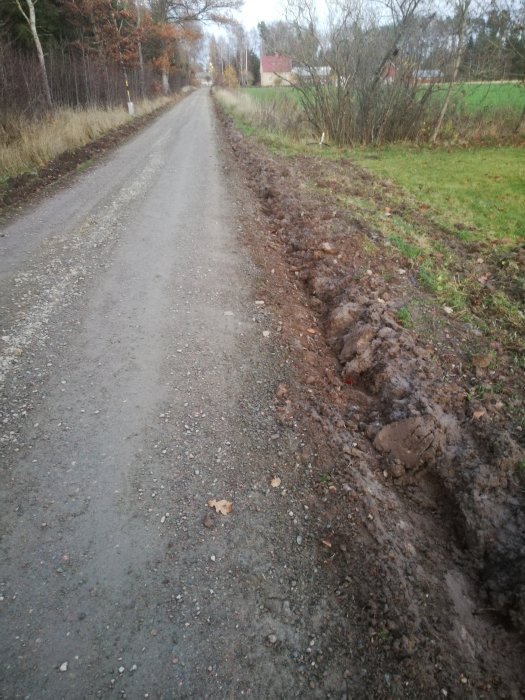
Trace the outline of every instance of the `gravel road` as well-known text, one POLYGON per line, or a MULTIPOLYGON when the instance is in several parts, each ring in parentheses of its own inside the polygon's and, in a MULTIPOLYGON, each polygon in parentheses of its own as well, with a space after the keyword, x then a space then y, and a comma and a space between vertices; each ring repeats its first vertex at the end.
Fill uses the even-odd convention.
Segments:
POLYGON ((293 487, 309 472, 301 429, 277 421, 274 398, 278 384, 287 382, 287 355, 279 343, 278 324, 251 291, 258 272, 240 246, 239 202, 223 171, 210 97, 203 89, 184 100, 99 165, 77 176, 68 187, 23 213, 0 231, 1 526, 0 637, 1 670, 0 691, 3 698, 85 698, 96 697, 159 698, 340 696, 345 690, 344 668, 330 646, 338 632, 304 501, 293 487), (213 515, 208 499, 226 499, 234 504, 230 515, 213 515), (283 480, 279 488, 269 485, 274 474, 283 480), (319 658, 323 658, 323 681, 319 681, 319 658))

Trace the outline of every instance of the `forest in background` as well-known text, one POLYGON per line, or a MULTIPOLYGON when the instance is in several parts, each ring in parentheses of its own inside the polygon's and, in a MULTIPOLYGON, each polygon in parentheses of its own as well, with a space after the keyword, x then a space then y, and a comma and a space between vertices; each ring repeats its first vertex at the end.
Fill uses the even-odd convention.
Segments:
POLYGON ((61 107, 86 108, 108 108, 168 93, 192 82, 196 61, 204 39, 203 24, 209 22, 223 24, 231 21, 230 12, 240 6, 240 0, 151 0, 146 5, 137 0, 4 0, 0 5, 0 120, 19 114, 27 117, 61 107))

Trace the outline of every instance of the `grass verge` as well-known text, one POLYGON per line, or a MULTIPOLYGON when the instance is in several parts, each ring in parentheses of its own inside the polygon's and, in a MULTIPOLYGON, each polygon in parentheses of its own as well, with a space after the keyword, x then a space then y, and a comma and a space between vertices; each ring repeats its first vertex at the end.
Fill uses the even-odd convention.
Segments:
MULTIPOLYGON (((301 188, 345 211, 366 230, 374 232, 374 245, 370 255, 384 261, 399 259, 412 278, 418 281, 422 295, 429 295, 442 315, 460 319, 477 333, 493 342, 504 342, 505 348, 517 355, 525 350, 525 226, 523 216, 525 209, 525 150, 519 147, 419 148, 404 144, 381 149, 345 149, 316 146, 304 139, 295 139, 278 127, 272 128, 251 117, 250 109, 238 110, 233 97, 228 106, 237 126, 266 146, 274 155, 310 164, 310 168, 300 166, 304 174, 301 188)), ((416 323, 418 315, 408 308, 399 317, 406 325, 416 323)))
POLYGON ((521 240, 525 241, 525 149, 516 147, 452 149, 411 148, 405 145, 373 151, 355 150, 351 152, 351 158, 382 178, 388 178, 400 185, 416 199, 422 209, 430 212, 437 222, 450 232, 467 241, 513 245, 521 240))

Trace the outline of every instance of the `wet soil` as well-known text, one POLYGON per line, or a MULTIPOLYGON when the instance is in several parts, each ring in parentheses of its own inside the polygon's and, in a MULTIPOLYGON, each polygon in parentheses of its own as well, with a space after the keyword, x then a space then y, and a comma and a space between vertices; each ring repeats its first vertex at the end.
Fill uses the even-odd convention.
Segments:
POLYGON ((247 242, 257 263, 268 273, 259 294, 271 302, 282 323, 297 378, 281 410, 304 423, 319 446, 315 477, 321 518, 325 523, 326 563, 339 573, 341 609, 360 610, 358 622, 368 627, 368 639, 361 652, 361 662, 373 679, 373 697, 410 694, 416 697, 522 697, 525 689, 522 665, 525 624, 525 494, 523 433, 520 419, 523 409, 523 373, 509 346, 481 337, 479 330, 448 316, 421 287, 409 265, 380 235, 340 203, 345 185, 355 194, 380 197, 376 180, 348 160, 326 162, 316 157, 280 157, 269 153, 251 137, 246 137, 218 110, 231 151, 231 168, 239 171, 260 203, 247 242), (417 330, 402 326, 398 310, 415 299, 417 330), (496 369, 475 351, 488 343, 498 359, 496 369), (393 658, 399 673, 390 672, 393 658))

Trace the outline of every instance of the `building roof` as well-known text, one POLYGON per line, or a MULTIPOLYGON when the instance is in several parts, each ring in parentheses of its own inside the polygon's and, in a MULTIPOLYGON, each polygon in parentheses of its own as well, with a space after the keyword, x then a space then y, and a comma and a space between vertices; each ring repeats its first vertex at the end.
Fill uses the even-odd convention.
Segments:
POLYGON ((292 62, 289 57, 278 54, 266 55, 261 57, 261 71, 267 73, 286 73, 291 71, 292 67, 292 62))

